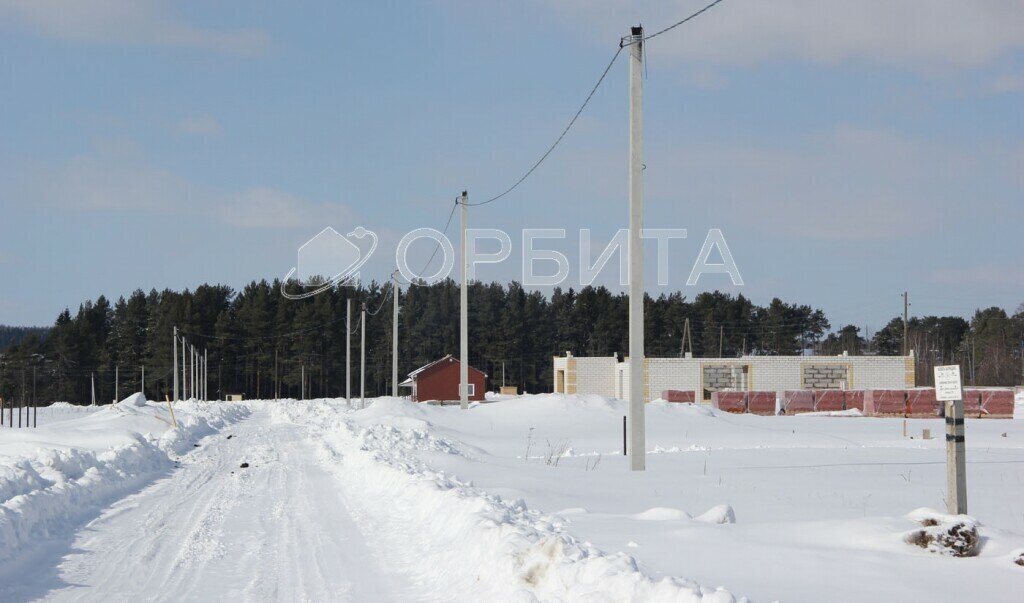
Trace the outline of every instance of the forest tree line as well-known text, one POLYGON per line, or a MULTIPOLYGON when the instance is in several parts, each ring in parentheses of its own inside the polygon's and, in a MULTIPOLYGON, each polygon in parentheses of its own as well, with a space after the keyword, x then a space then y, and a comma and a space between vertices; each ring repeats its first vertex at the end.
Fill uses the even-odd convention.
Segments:
MULTIPOLYGON (((338 287, 304 300, 289 300, 280 295, 280 282, 258 281, 236 291, 224 285, 203 285, 192 291, 139 291, 113 302, 104 297, 82 303, 74 314, 64 309, 50 329, 23 332, 0 354, 0 397, 90 403, 94 382, 98 404, 139 391, 144 366, 147 397, 162 400, 172 393, 173 327, 192 345, 208 354, 210 398, 242 393, 246 398, 301 397, 304 376, 307 397, 344 397, 346 327, 352 339, 352 395, 359 396, 359 309, 366 305, 366 396, 390 394, 391 362, 391 287, 374 282, 356 287, 338 287), (346 325, 346 300, 353 299, 353 320, 346 325)), ((579 356, 612 356, 628 349, 628 297, 603 288, 555 289, 550 297, 519 285, 475 282, 469 292, 470 363, 488 374, 489 390, 506 383, 526 392, 551 391, 552 357, 569 351, 579 356)), ((902 354, 904 322, 897 317, 868 339, 852 324, 833 331, 822 310, 774 299, 762 307, 743 296, 716 292, 701 293, 690 299, 678 292, 645 299, 646 354, 656 357, 680 356, 685 349, 697 357, 799 354, 808 349, 820 354, 902 354)), ((1008 385, 1021 382, 1024 311, 1011 316, 995 307, 977 311, 970 321, 957 317, 913 317, 908 324, 908 346, 917 352, 918 384, 931 383, 931 365, 960 363, 969 384, 1008 385)), ((431 285, 402 288, 399 325, 399 377, 446 354, 458 355, 459 289, 451 279, 431 285)))

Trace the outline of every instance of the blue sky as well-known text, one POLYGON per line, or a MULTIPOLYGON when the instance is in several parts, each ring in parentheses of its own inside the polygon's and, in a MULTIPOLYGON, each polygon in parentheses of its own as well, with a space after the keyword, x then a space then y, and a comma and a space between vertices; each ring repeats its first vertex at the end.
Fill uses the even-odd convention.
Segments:
MULTIPOLYGON (((702 6, 702 2, 527 1, 495 4, 455 0, 359 3, 163 2, 152 0, 0 0, 0 307, 0 324, 50 324, 60 309, 100 295, 216 282, 239 286, 252 279, 282 276, 296 263, 296 249, 327 225, 345 232, 360 224, 380 234, 380 248, 364 269, 364 278, 389 274, 398 238, 415 227, 442 227, 456 193, 466 188, 477 201, 501 191, 522 174, 561 131, 633 23, 655 30, 702 6)), ((648 42, 645 99, 646 225, 688 229, 690 238, 671 244, 670 286, 649 291, 726 289, 765 302, 774 296, 822 307, 836 326, 849 322, 875 330, 901 310, 901 291, 910 290, 914 314, 968 314, 981 305, 1015 309, 1024 299, 1024 267, 1020 245, 1024 200, 1024 6, 1017 2, 780 0, 727 0, 702 18, 648 42), (746 284, 735 288, 720 274, 687 288, 684 283, 709 228, 722 228, 746 284)), ((512 259, 501 265, 480 267, 478 277, 503 281, 518 277, 521 228, 565 228, 570 236, 552 247, 569 255, 575 279, 580 228, 605 241, 627 221, 627 64, 621 57, 579 122, 555 153, 511 196, 471 212, 471 226, 501 228, 513 234, 512 259)), ((611 268, 600 282, 618 282, 611 268)))

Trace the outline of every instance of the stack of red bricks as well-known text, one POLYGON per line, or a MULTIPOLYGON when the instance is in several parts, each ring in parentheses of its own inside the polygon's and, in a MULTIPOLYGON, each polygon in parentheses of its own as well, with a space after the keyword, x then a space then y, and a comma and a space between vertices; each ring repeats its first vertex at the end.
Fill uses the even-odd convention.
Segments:
POLYGON ((664 390, 662 394, 661 398, 667 402, 680 403, 695 403, 695 392, 692 390, 664 390))
MULTIPOLYGON (((944 404, 936 400, 936 394, 934 388, 914 388, 908 389, 829 390, 788 390, 782 393, 777 403, 778 394, 773 391, 717 391, 712 393, 712 404, 714 408, 733 413, 748 413, 762 415, 776 415, 778 406, 782 413, 787 415, 811 412, 832 412, 855 409, 868 416, 885 417, 931 418, 943 416, 944 404)), ((1012 418, 1014 411, 1014 394, 1012 390, 995 388, 963 389, 965 416, 985 418, 1012 418)), ((679 392, 690 395, 686 399, 672 400, 670 390, 663 393, 663 398, 670 401, 692 401, 693 392, 679 392)))

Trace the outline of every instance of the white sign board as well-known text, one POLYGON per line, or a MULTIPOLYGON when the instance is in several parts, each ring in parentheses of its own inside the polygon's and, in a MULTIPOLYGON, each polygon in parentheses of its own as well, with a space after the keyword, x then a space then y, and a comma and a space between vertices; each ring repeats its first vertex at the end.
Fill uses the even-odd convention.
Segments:
POLYGON ((934 376, 936 395, 936 401, 953 401, 962 399, 960 368, 959 365, 950 365, 946 366, 934 366, 934 376))

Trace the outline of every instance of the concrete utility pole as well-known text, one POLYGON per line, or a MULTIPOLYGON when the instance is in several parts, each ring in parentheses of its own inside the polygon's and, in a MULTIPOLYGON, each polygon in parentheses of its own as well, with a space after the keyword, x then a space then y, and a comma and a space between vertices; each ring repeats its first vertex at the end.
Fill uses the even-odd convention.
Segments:
POLYGON ((185 400, 188 398, 187 393, 186 364, 186 343, 184 337, 182 337, 181 342, 181 393, 182 395, 181 400, 185 400))
POLYGON ((903 292, 903 348, 902 350, 903 356, 907 356, 909 347, 908 346, 908 292, 903 292))
POLYGON ((962 400, 945 402, 946 418, 947 466, 947 509, 949 514, 967 514, 967 502, 966 479, 964 405, 962 400))
POLYGON ((361 355, 360 362, 360 409, 365 408, 365 368, 366 328, 366 305, 364 301, 362 305, 360 324, 361 322, 361 347, 360 351, 361 355))
POLYGON ((352 300, 350 298, 346 300, 346 318, 345 322, 346 330, 346 366, 345 370, 346 394, 346 402, 350 409, 352 405, 351 386, 351 330, 352 300))
POLYGON ((629 368, 630 381, 628 422, 630 435, 629 441, 630 467, 633 471, 645 471, 644 322, 643 252, 641 234, 643 222, 643 144, 642 125, 643 27, 632 27, 629 38, 630 44, 629 76, 630 104, 629 197, 629 368))
POLYGON ((467 191, 463 191, 460 199, 461 211, 461 245, 462 267, 462 280, 460 292, 460 384, 459 389, 461 409, 467 409, 469 404, 468 367, 468 262, 467 244, 468 196, 467 191))
POLYGON ((208 391, 208 350, 204 347, 203 362, 203 400, 209 400, 208 391))
POLYGON ((949 514, 959 515, 968 513, 967 507, 964 409, 960 365, 934 366, 934 378, 936 399, 944 403, 945 409, 947 464, 947 510, 949 514))
POLYGON ((304 364, 301 365, 300 382, 300 399, 305 401, 305 393, 306 389, 305 382, 305 377, 304 364))
POLYGON ((144 397, 145 397, 145 367, 144 364, 141 368, 141 377, 140 390, 144 397))
POLYGON ((393 308, 392 343, 392 395, 397 398, 399 394, 398 379, 398 333, 399 303, 400 287, 397 279, 398 271, 392 273, 393 285, 393 308))
POLYGON ((96 405, 95 382, 95 373, 91 373, 91 405, 94 406, 96 405))
POLYGON ((119 395, 119 364, 115 364, 115 392, 114 401, 116 402, 120 400, 119 395))

